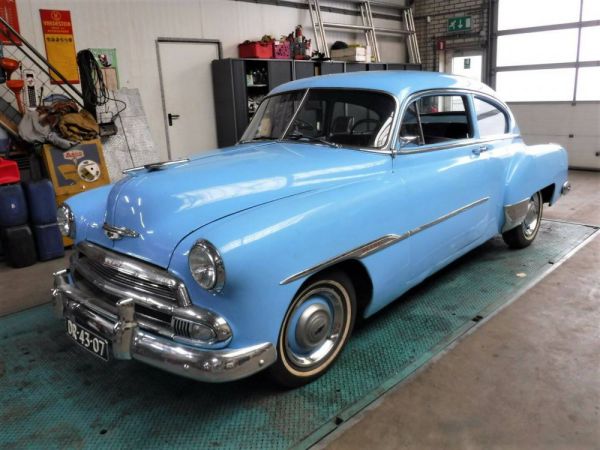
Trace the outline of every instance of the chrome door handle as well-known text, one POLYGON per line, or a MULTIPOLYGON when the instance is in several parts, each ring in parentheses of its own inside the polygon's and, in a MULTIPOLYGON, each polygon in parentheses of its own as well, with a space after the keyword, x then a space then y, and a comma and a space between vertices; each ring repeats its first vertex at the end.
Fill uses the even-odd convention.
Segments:
POLYGON ((180 118, 180 115, 176 114, 173 114, 169 113, 168 116, 168 122, 169 126, 172 126, 173 124, 173 120, 180 118))
POLYGON ((488 146, 484 145, 482 145, 480 146, 472 149, 472 153, 478 156, 478 155, 489 150, 488 146))

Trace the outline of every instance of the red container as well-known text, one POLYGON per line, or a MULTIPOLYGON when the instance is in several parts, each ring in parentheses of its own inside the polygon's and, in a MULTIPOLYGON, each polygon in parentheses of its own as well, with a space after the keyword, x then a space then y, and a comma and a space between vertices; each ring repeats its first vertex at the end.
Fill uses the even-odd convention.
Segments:
POLYGON ((290 42, 286 40, 282 42, 280 41, 273 41, 273 51, 275 59, 291 59, 291 51, 290 42))
POLYGON ((20 175, 17 163, 16 162, 0 158, 0 185, 16 183, 20 181, 20 175))
POLYGON ((269 59, 273 58, 273 44, 270 42, 251 42, 247 43, 238 44, 239 58, 254 58, 269 59))

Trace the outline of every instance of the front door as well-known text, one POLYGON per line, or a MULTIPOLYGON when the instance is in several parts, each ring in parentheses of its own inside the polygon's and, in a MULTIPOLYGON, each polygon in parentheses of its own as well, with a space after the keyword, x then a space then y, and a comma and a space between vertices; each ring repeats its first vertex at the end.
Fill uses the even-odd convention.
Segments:
POLYGON ((218 41, 191 40, 159 39, 157 43, 160 66, 160 72, 168 153, 170 159, 180 159, 201 151, 217 148, 217 141, 211 68, 211 61, 220 58, 220 45, 218 41))
POLYGON ((491 201, 493 182, 488 173, 488 157, 474 138, 474 127, 469 96, 462 94, 425 95, 410 105, 405 113, 400 131, 401 146, 394 161, 394 170, 402 179, 407 188, 408 210, 398 212, 407 228, 404 232, 409 232, 411 284, 418 282, 488 236, 492 210, 491 201))

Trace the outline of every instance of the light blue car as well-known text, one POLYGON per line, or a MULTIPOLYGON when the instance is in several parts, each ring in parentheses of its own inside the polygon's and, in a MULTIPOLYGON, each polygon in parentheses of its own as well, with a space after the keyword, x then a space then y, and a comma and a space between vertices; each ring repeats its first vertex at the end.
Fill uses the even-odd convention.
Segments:
POLYGON ((567 152, 558 145, 525 146, 509 108, 486 86, 466 78, 427 72, 367 72, 307 78, 279 86, 264 99, 238 145, 193 157, 131 169, 120 182, 73 197, 58 212, 63 233, 76 241, 69 268, 55 274, 54 304, 57 315, 66 319, 67 333, 82 346, 103 359, 135 359, 180 375, 207 382, 235 381, 267 368, 278 382, 288 386, 299 386, 320 376, 332 365, 351 335, 356 318, 370 316, 449 263, 501 232, 508 246, 521 249, 531 244, 538 233, 544 202, 551 205, 571 188, 567 180, 567 152))

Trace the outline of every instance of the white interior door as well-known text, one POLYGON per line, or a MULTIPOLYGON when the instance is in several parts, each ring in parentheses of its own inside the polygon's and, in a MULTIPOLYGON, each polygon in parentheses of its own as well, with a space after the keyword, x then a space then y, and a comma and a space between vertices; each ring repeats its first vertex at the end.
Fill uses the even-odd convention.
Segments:
POLYGON ((162 90, 169 159, 179 159, 203 151, 217 148, 217 138, 214 107, 211 68, 211 61, 219 58, 219 42, 204 42, 200 40, 159 40, 157 40, 162 90))
POLYGON ((447 67, 450 69, 450 73, 467 77, 474 79, 478 81, 482 81, 483 71, 483 57, 482 53, 468 52, 470 53, 456 54, 449 54, 450 60, 447 67))

